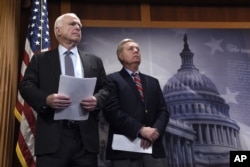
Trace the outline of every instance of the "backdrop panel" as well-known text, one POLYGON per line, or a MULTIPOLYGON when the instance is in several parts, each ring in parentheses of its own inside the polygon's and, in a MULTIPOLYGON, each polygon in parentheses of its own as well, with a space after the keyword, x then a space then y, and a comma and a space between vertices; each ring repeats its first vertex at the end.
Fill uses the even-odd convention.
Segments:
MULTIPOLYGON (((249 132, 250 120, 249 114, 250 108, 250 42, 250 31, 246 29, 176 29, 154 28, 93 28, 89 27, 83 29, 83 39, 80 45, 81 48, 88 52, 93 53, 102 58, 107 74, 121 69, 121 65, 116 56, 116 48, 119 42, 124 38, 131 38, 137 41, 141 47, 142 61, 139 71, 154 76, 159 80, 167 103, 171 114, 171 120, 166 130, 166 135, 165 144, 167 152, 166 164, 172 167, 187 166, 229 166, 229 151, 234 150, 250 150, 250 136, 249 132), (187 156, 191 153, 192 156, 187 156), (182 57, 183 54, 187 56, 182 57)), ((100 128, 102 149, 100 156, 100 167, 109 165, 104 160, 105 155, 106 135, 108 129, 104 119, 102 120, 100 128)))

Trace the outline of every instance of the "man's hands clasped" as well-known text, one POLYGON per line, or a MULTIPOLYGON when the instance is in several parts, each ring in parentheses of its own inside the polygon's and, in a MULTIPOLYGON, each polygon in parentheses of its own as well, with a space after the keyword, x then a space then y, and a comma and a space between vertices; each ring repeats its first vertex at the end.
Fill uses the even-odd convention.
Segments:
POLYGON ((139 130, 141 131, 139 132, 142 138, 141 141, 141 147, 145 149, 152 145, 159 137, 159 133, 157 129, 155 128, 147 127, 143 127, 139 130))

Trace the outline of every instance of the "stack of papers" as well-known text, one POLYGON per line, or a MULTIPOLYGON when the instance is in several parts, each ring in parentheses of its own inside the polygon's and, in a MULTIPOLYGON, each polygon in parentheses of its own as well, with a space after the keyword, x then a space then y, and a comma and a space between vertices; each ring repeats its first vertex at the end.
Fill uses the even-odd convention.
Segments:
POLYGON ((57 111, 56 111, 54 116, 54 120, 62 120, 64 119, 69 120, 87 120, 89 115, 89 112, 83 110, 83 109, 80 105, 80 103, 83 99, 88 98, 93 96, 94 91, 96 83, 96 78, 79 78, 65 75, 61 75, 60 77, 58 94, 62 94, 66 95, 70 97, 72 101, 71 105, 63 110, 57 111))

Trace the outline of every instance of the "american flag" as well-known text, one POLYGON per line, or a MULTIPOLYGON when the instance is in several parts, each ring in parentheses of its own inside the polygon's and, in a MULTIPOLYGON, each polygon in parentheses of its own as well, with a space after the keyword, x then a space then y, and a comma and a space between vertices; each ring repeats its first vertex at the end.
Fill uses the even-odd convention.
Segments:
MULTIPOLYGON (((25 44, 25 49, 21 69, 20 80, 22 80, 25 71, 33 55, 50 49, 50 44, 49 27, 47 5, 47 0, 32 0, 31 12, 25 44)), ((18 90, 17 100, 15 110, 15 116, 20 123, 20 129, 17 143, 16 147, 16 151, 17 155, 22 167, 36 167, 36 159, 34 153, 34 139, 35 133, 36 113, 23 99, 18 90)))

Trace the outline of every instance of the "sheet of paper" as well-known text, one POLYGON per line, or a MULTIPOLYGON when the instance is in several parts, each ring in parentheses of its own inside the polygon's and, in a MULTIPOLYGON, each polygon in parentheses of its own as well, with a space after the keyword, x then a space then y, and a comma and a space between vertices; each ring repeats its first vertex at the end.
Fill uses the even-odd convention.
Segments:
POLYGON ((59 88, 58 92, 59 94, 63 94, 71 97, 72 103, 70 106, 63 110, 56 111, 54 117, 55 120, 60 120, 64 119, 71 120, 87 120, 89 115, 87 111, 84 111, 80 105, 81 100, 85 98, 91 97, 93 95, 95 86, 96 84, 96 78, 79 78, 70 76, 62 75, 61 74, 59 84, 59 88))
POLYGON ((131 140, 125 136, 124 135, 114 134, 113 139, 112 145, 112 149, 115 150, 128 151, 132 152, 145 153, 152 154, 152 144, 148 149, 144 149, 140 147, 141 139, 137 137, 136 139, 132 140, 131 140))

